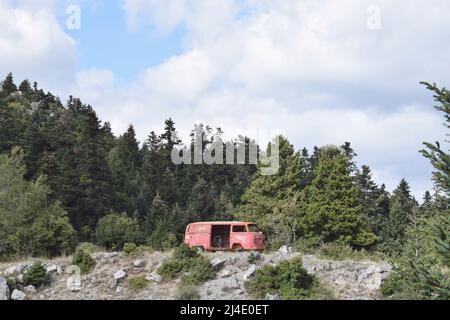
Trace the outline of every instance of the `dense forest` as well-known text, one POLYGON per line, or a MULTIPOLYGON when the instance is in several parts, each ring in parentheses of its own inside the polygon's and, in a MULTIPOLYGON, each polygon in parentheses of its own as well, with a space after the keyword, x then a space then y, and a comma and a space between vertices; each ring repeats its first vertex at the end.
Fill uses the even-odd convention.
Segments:
MULTIPOLYGON (((305 252, 330 244, 372 254, 380 254, 394 263, 395 271, 383 284, 383 294, 399 298, 449 298, 450 285, 448 273, 450 261, 449 228, 450 154, 437 143, 426 143, 421 153, 431 160, 435 189, 425 193, 420 204, 412 195, 409 184, 404 178, 391 193, 373 181, 369 166, 357 167, 357 154, 348 141, 339 146, 332 145, 296 150, 287 137, 279 136, 280 171, 274 176, 261 175, 262 164, 210 165, 174 165, 170 155, 174 147, 200 148, 205 151, 222 136, 222 129, 200 124, 194 126, 190 141, 182 141, 176 137, 175 121, 166 119, 163 133, 150 132, 147 140, 139 143, 132 125, 119 138, 113 134, 109 123, 100 121, 92 107, 71 96, 64 105, 58 97, 25 80, 18 87, 10 73, 1 84, 0 95, 0 260, 9 260, 24 256, 55 256, 72 253, 80 242, 91 242, 118 251, 127 243, 150 246, 156 249, 168 249, 182 242, 185 225, 193 221, 238 219, 257 222, 265 235, 271 249, 286 244, 305 252)), ((437 110, 444 114, 446 127, 450 128, 450 91, 423 83, 434 95, 437 110)), ((247 148, 253 140, 249 137, 240 136, 226 143, 247 148)))

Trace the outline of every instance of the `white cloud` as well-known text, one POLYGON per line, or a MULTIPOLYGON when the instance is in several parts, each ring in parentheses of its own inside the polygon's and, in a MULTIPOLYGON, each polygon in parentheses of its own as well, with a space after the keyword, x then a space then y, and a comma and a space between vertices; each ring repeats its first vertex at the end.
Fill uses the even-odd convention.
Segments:
POLYGON ((71 80, 75 71, 76 59, 76 42, 62 30, 54 14, 51 9, 53 1, 43 2, 39 8, 26 1, 22 6, 13 6, 11 1, 0 0, 0 74, 4 75, 12 71, 18 79, 28 78, 32 80, 38 80, 41 85, 49 89, 62 89, 61 84, 71 80))
MULTIPOLYGON (((77 45, 59 25, 54 13, 56 1, 48 0, 41 6, 30 0, 12 1, 0 0, 0 73, 13 71, 19 79, 26 77, 38 80, 44 88, 53 89, 64 83, 70 84, 58 92, 75 94, 94 106, 103 120, 111 121, 116 134, 123 132, 130 123, 134 123, 141 141, 152 130, 160 130, 164 119, 172 116, 185 139, 194 123, 201 122, 221 127, 230 135, 244 133, 254 136, 259 132, 263 142, 269 138, 263 132, 283 132, 299 147, 351 141, 359 155, 360 162, 372 165, 377 182, 386 182, 391 189, 403 177, 410 179, 417 196, 430 186, 431 166, 418 153, 422 140, 432 141, 443 138, 444 132, 439 116, 431 107, 433 98, 417 83, 422 80, 434 81, 447 86, 449 81, 447 71, 450 66, 450 44, 442 39, 450 39, 450 21, 444 14, 450 10, 450 3, 442 0, 376 1, 382 12, 381 31, 369 30, 366 26, 368 17, 366 10, 374 1, 292 0, 214 0, 122 0, 121 4, 129 30, 154 27, 163 35, 182 27, 185 32, 185 52, 167 59, 163 64, 143 69, 132 83, 123 84, 111 70, 93 69, 75 72, 77 45), (14 1, 22 4, 13 6, 14 1)), ((98 3, 103 1, 77 0, 98 3)))
POLYGON ((432 98, 418 83, 422 80, 436 81, 445 85, 449 79, 445 72, 450 66, 450 45, 441 40, 450 38, 450 20, 443 14, 450 9, 450 3, 440 0, 387 1, 380 0, 375 3, 381 10, 381 30, 367 29, 367 9, 374 1, 292 0, 270 1, 251 0, 239 1, 203 1, 173 0, 165 2, 122 0, 127 20, 134 29, 152 25, 165 34, 182 25, 186 30, 186 53, 171 58, 162 65, 146 70, 134 88, 135 95, 127 96, 127 101, 142 112, 136 125, 143 138, 149 127, 158 127, 164 116, 173 116, 186 135, 193 122, 203 122, 218 126, 232 133, 255 132, 259 129, 285 132, 298 147, 351 141, 359 154, 360 161, 371 165, 379 182, 386 182, 391 189, 404 176, 410 179, 417 196, 432 185, 429 179, 431 168, 418 152, 423 140, 435 140, 443 137, 444 132, 439 115, 431 109, 432 98))

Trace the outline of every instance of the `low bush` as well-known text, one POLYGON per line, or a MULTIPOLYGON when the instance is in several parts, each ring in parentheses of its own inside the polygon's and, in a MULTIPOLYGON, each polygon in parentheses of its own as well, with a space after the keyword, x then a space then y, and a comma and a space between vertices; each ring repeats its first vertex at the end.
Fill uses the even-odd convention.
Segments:
POLYGON ((129 285, 131 289, 136 290, 136 291, 141 290, 147 287, 149 283, 149 281, 143 276, 136 276, 128 279, 128 285, 129 285))
POLYGON ((92 254, 96 252, 100 251, 100 248, 94 244, 93 244, 89 242, 84 242, 80 244, 79 244, 76 249, 75 251, 80 250, 81 250, 87 253, 92 254))
POLYGON ((313 295, 313 291, 315 283, 315 278, 307 273, 307 272, 302 266, 302 262, 300 258, 281 262, 278 266, 266 265, 257 271, 252 279, 244 283, 246 290, 256 297, 259 298, 264 298, 268 294, 279 294, 281 299, 288 300, 299 300, 309 298, 313 295))
POLYGON ((322 244, 322 240, 318 237, 306 238, 301 237, 295 244, 295 249, 299 252, 306 254, 313 254, 319 249, 322 244))
POLYGON ((171 280, 177 278, 182 274, 183 274, 182 282, 186 284, 198 285, 215 277, 215 272, 211 264, 207 258, 198 254, 196 250, 190 248, 185 245, 183 245, 175 249, 171 258, 163 262, 162 266, 157 271, 163 278, 171 280))
POLYGON ((383 259, 382 253, 370 253, 363 249, 359 250, 354 250, 351 246, 338 243, 330 243, 326 244, 319 248, 318 254, 320 257, 339 261, 342 260, 367 261, 379 261, 383 259))
POLYGON ((257 253, 253 252, 249 252, 251 253, 249 254, 247 260, 249 264, 254 264, 259 260, 261 259, 261 255, 257 253))
POLYGON ((125 243, 136 243, 138 244, 143 242, 142 235, 139 224, 137 220, 129 217, 125 214, 112 213, 102 218, 98 221, 96 229, 96 237, 99 244, 113 250, 119 250, 123 247, 125 243))
POLYGON ((198 293, 198 288, 194 285, 182 283, 180 283, 180 284, 175 295, 175 299, 178 300, 199 300, 200 298, 199 291, 198 293))
POLYGON ((125 243, 122 250, 125 255, 131 257, 137 257, 142 255, 146 252, 152 252, 153 250, 154 249, 148 246, 139 246, 133 243, 125 243))
POLYGON ((196 250, 193 248, 189 248, 187 245, 183 244, 182 245, 174 249, 173 258, 175 259, 179 259, 192 258, 196 257, 198 254, 197 250, 196 250))
POLYGON ((23 279, 23 283, 25 286, 29 285, 33 285, 34 287, 38 287, 48 282, 48 275, 46 269, 40 261, 36 261, 31 267, 24 275, 23 279))
POLYGON ((75 253, 73 257, 72 264, 77 266, 79 267, 82 274, 86 274, 90 272, 95 267, 96 263, 94 259, 90 256, 90 254, 80 249, 78 249, 75 253))

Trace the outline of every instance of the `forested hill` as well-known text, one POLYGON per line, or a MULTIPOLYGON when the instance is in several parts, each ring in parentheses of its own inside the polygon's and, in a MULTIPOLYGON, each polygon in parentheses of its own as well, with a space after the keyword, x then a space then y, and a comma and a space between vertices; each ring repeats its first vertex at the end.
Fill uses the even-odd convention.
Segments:
MULTIPOLYGON (((378 185, 372 180, 370 168, 366 165, 359 168, 355 165, 356 153, 348 142, 340 146, 328 146, 296 150, 286 137, 280 137, 280 172, 274 176, 259 175, 260 167, 255 165, 176 165, 172 163, 171 152, 174 146, 182 145, 182 141, 172 138, 176 128, 173 119, 165 120, 165 131, 158 133, 149 130, 149 138, 140 145, 132 125, 119 137, 115 137, 108 122, 102 123, 92 107, 72 97, 64 104, 54 95, 25 80, 17 87, 10 73, 2 83, 0 93, 0 260, 11 259, 19 255, 52 256, 73 252, 78 242, 93 242, 108 248, 121 249, 126 242, 160 249, 174 246, 181 242, 186 224, 192 221, 242 219, 256 221, 267 236, 269 246, 278 247, 283 244, 294 245, 306 251, 331 243, 350 247, 354 250, 378 251, 395 258, 404 257, 413 253, 436 252, 428 226, 431 222, 440 226, 448 215, 449 157, 438 145, 429 145, 424 153, 436 168, 436 190, 425 194, 422 206, 412 197, 408 182, 403 179, 392 193, 386 191, 384 185, 378 185), (412 248, 413 240, 420 236, 424 239, 418 248, 412 248)), ((201 143, 202 151, 208 148, 222 131, 200 124, 194 127, 191 141, 184 141, 185 145, 192 146, 201 143), (198 142, 197 136, 204 136, 206 141, 198 142)), ((449 122, 449 92, 430 86, 447 117, 449 122)), ((251 137, 240 137, 231 142, 236 146, 249 144, 251 137)), ((438 254, 433 254, 434 259, 424 259, 423 263, 436 267, 438 254)), ((413 271, 410 267, 408 276, 413 277, 413 271)))

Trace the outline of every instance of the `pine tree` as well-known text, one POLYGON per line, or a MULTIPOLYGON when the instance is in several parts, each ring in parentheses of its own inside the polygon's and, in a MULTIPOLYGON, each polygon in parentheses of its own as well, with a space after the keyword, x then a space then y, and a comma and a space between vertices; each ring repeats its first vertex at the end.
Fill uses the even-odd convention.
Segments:
POLYGON ((189 218, 189 222, 208 221, 212 220, 214 216, 215 212, 215 197, 213 187, 204 180, 200 178, 196 183, 192 189, 191 195, 189 201, 188 214, 189 218))
MULTIPOLYGON (((433 178, 437 186, 443 189, 447 196, 447 198, 450 194, 450 155, 448 151, 443 150, 439 141, 434 144, 425 142, 424 144, 428 150, 422 150, 421 152, 426 158, 430 159, 431 162, 436 171, 433 174, 433 178)), ((423 83, 427 88, 435 93, 434 100, 440 104, 434 108, 444 113, 445 122, 445 126, 450 129, 450 91, 444 88, 440 89, 434 84, 432 85, 423 81, 423 83)))
POLYGON ((12 73, 9 73, 5 79, 2 83, 1 88, 1 94, 3 97, 7 97, 13 93, 14 93, 17 91, 17 87, 14 82, 14 79, 12 73))
MULTIPOLYGON (((274 219, 273 212, 276 206, 282 202, 294 197, 297 192, 301 191, 303 182, 305 178, 305 173, 301 163, 300 154, 296 152, 293 147, 285 137, 281 136, 273 141, 279 150, 279 168, 278 173, 272 176, 261 175, 261 170, 264 165, 258 164, 257 171, 251 184, 242 197, 242 204, 239 214, 240 218, 256 222, 268 237, 272 237, 274 232, 274 226, 276 222, 274 219)), ((271 144, 269 144, 268 150, 270 153, 271 144)))
POLYGON ((405 231, 409 223, 408 218, 412 213, 415 202, 411 195, 408 182, 404 179, 402 179, 399 185, 393 192, 393 194, 390 200, 390 210, 388 216, 382 221, 381 240, 381 249, 388 254, 395 256, 400 254, 405 241, 405 231))
POLYGON ((351 165, 347 154, 334 147, 328 147, 321 150, 315 170, 315 177, 312 183, 306 190, 308 202, 305 215, 302 219, 302 224, 306 237, 319 237, 325 242, 329 242, 338 241, 345 244, 350 244, 361 247, 368 246, 374 243, 376 239, 374 234, 362 228, 362 224, 359 218, 363 209, 358 200, 358 189, 353 183, 353 177, 350 175, 351 165))

